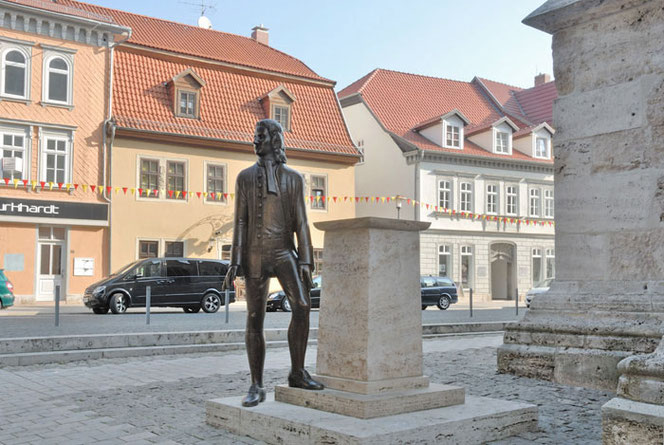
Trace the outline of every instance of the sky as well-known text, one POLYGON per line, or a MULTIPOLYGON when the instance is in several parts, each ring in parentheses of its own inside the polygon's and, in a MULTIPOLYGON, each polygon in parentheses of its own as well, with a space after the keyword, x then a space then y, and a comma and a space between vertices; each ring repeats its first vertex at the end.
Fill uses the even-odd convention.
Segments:
MULTIPOLYGON (((325 1, 285 0, 280 1, 254 0, 202 0, 215 8, 205 11, 215 30, 250 36, 252 27, 262 24, 269 29, 270 46, 300 59, 318 74, 337 82, 337 91, 376 68, 381 68, 464 81, 468 81, 477 76, 525 88, 533 86, 534 76, 540 72, 552 74, 551 36, 522 24, 521 20, 542 4, 544 0, 330 0, 325 1)), ((86 0, 91 3, 154 17, 195 25, 201 12, 201 0, 86 0)))

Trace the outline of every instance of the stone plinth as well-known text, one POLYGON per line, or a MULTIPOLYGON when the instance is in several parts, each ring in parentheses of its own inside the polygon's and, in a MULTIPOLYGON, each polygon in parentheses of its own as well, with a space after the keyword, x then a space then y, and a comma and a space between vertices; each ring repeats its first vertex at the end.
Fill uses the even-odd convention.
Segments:
POLYGON ((537 428, 537 408, 532 405, 486 398, 466 397, 462 387, 432 384, 423 374, 420 275, 419 232, 427 228, 429 223, 368 217, 355 219, 317 223, 315 227, 325 231, 325 267, 323 272, 318 334, 317 378, 327 386, 323 391, 308 391, 279 385, 266 401, 253 408, 242 408, 240 397, 208 401, 206 411, 208 424, 273 444, 298 444, 477 443, 501 439, 537 428))
POLYGON ((556 381, 566 384, 614 390, 618 382, 617 362, 635 353, 650 353, 658 346, 664 316, 664 140, 664 11, 660 0, 550 0, 524 20, 526 24, 553 34, 554 72, 558 97, 554 106, 555 203, 556 209, 556 280, 548 293, 537 296, 522 322, 507 327, 503 345, 498 352, 499 371, 556 381))
POLYGON ((321 305, 319 315, 318 348, 316 375, 328 388, 365 394, 428 387, 428 379, 422 376, 421 298, 420 293, 419 232, 428 228, 429 223, 366 217, 355 219, 315 223, 315 227, 325 232, 325 266, 322 275, 321 305))

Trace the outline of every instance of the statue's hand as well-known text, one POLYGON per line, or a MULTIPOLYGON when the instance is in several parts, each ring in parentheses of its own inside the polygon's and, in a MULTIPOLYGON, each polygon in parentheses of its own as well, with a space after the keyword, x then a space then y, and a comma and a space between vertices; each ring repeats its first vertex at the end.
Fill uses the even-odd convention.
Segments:
POLYGON ((228 269, 227 273, 224 280, 222 287, 222 291, 227 290, 232 290, 233 286, 233 282, 234 282, 237 275, 238 270, 238 266, 236 265, 231 265, 228 269))
POLYGON ((302 265, 298 265, 298 273, 301 280, 305 285, 309 289, 313 288, 313 285, 311 269, 309 265, 305 264, 300 264, 302 265))

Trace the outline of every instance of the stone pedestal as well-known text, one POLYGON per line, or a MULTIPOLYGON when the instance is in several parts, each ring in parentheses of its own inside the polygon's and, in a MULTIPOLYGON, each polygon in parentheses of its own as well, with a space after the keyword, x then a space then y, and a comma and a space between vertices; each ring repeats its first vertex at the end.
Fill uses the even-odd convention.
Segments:
POLYGON ((664 444, 664 343, 660 343, 655 352, 651 354, 633 356, 623 360, 617 365, 620 376, 617 391, 618 396, 605 404, 602 408, 603 443, 609 445, 627 444, 636 443, 644 445, 664 444))
POLYGON ((556 209, 556 280, 548 293, 537 296, 522 322, 507 327, 503 345, 498 352, 499 371, 593 388, 614 390, 618 382, 617 362, 636 353, 651 353, 658 345, 664 318, 664 140, 664 11, 660 0, 550 0, 524 20, 526 24, 553 34, 554 75, 559 96, 554 106, 555 203, 556 209))
POLYGON ((241 408, 239 397, 207 401, 207 423, 270 443, 306 444, 321 443, 348 444, 420 443, 479 443, 500 439, 537 428, 537 408, 532 405, 478 397, 466 397, 462 387, 431 384, 423 374, 421 304, 419 254, 419 232, 427 228, 430 223, 369 217, 364 218, 316 223, 317 228, 325 231, 325 266, 322 276, 321 306, 319 316, 317 368, 315 378, 327 385, 324 391, 306 391, 281 385, 265 402, 254 408, 241 408))

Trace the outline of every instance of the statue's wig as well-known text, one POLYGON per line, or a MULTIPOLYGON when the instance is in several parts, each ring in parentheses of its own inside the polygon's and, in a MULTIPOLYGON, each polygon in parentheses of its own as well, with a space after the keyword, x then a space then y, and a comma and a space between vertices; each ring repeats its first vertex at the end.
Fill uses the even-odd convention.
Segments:
POLYGON ((278 163, 287 163, 287 158, 283 144, 284 140, 283 135, 283 129, 280 123, 272 119, 263 119, 257 123, 257 127, 260 126, 267 129, 270 136, 270 141, 274 152, 275 158, 278 163))

